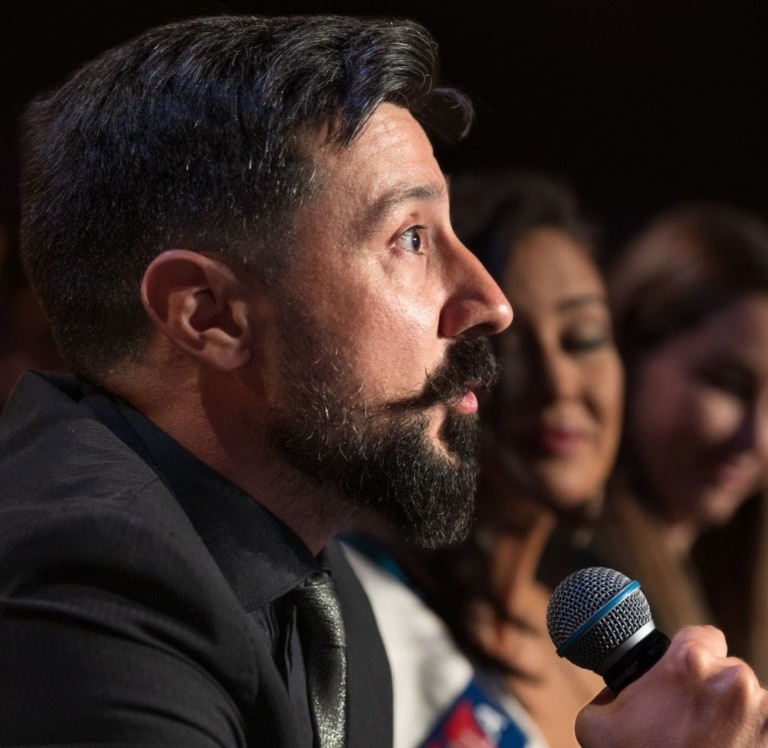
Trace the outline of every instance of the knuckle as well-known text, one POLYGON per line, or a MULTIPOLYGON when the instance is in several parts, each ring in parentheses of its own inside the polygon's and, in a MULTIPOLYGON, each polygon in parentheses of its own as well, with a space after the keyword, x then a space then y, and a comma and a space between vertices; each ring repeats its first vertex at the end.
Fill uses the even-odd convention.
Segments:
POLYGON ((728 698, 734 706, 755 704, 762 700, 762 690, 753 671, 745 662, 729 657, 729 664, 722 669, 715 677, 718 690, 723 693, 723 698, 728 698))

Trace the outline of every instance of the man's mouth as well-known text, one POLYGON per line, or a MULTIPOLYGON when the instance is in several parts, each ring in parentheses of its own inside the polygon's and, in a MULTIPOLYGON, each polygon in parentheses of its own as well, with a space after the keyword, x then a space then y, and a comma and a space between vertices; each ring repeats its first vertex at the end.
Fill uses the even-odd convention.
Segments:
POLYGON ((468 389, 459 399, 456 403, 455 408, 460 413, 467 414, 476 413, 478 409, 478 401, 473 389, 468 389))

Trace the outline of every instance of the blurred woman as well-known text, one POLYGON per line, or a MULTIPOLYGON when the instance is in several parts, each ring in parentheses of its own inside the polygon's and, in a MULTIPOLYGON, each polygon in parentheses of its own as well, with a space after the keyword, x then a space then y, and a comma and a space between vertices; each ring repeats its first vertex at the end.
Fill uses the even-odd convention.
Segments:
POLYGON ((578 214, 573 196, 562 185, 541 175, 466 176, 452 181, 452 201, 456 234, 481 257, 510 299, 515 315, 513 325, 494 340, 503 370, 500 382, 481 405, 483 437, 480 453, 481 476, 475 524, 466 543, 444 551, 421 552, 365 535, 353 536, 353 562, 369 592, 393 668, 396 748, 452 745, 576 747, 573 725, 577 713, 604 685, 600 678, 557 657, 546 630, 546 608, 551 591, 537 580, 538 559, 557 522, 579 523, 600 507, 604 481, 613 464, 619 440, 622 403, 622 371, 614 340, 605 286, 592 253, 592 235, 578 214))
POLYGON ((639 580, 651 605, 657 626, 671 635, 684 624, 713 622, 725 630, 731 653, 747 659, 764 681, 768 681, 768 517, 765 492, 768 481, 768 225, 734 206, 718 204, 686 204, 660 215, 621 253, 610 275, 610 289, 618 338, 627 372, 625 433, 618 466, 600 527, 589 549, 595 559, 639 580))

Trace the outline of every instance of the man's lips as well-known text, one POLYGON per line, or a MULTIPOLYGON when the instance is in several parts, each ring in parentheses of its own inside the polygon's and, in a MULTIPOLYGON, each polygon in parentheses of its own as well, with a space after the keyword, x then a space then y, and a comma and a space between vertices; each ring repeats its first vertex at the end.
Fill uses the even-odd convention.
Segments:
POLYGON ((458 412, 465 414, 476 413, 478 409, 478 401, 474 392, 470 389, 464 393, 464 394, 457 402, 455 407, 458 412))

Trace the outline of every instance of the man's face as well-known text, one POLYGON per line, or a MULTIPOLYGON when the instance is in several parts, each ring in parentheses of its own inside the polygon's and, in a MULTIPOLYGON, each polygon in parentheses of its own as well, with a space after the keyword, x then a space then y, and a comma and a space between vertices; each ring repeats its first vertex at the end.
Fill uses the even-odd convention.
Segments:
POLYGON ((426 545, 438 545, 464 535, 471 514, 476 468, 474 454, 477 426, 477 402, 473 389, 487 386, 496 370, 485 336, 505 328, 512 314, 504 296, 473 255, 457 240, 450 226, 446 184, 423 130, 405 109, 382 104, 353 145, 343 151, 327 148, 322 159, 324 184, 299 217, 299 258, 277 292, 280 309, 278 328, 282 363, 273 404, 272 442, 283 457, 317 483, 336 488, 347 502, 376 508, 406 537, 426 545))

